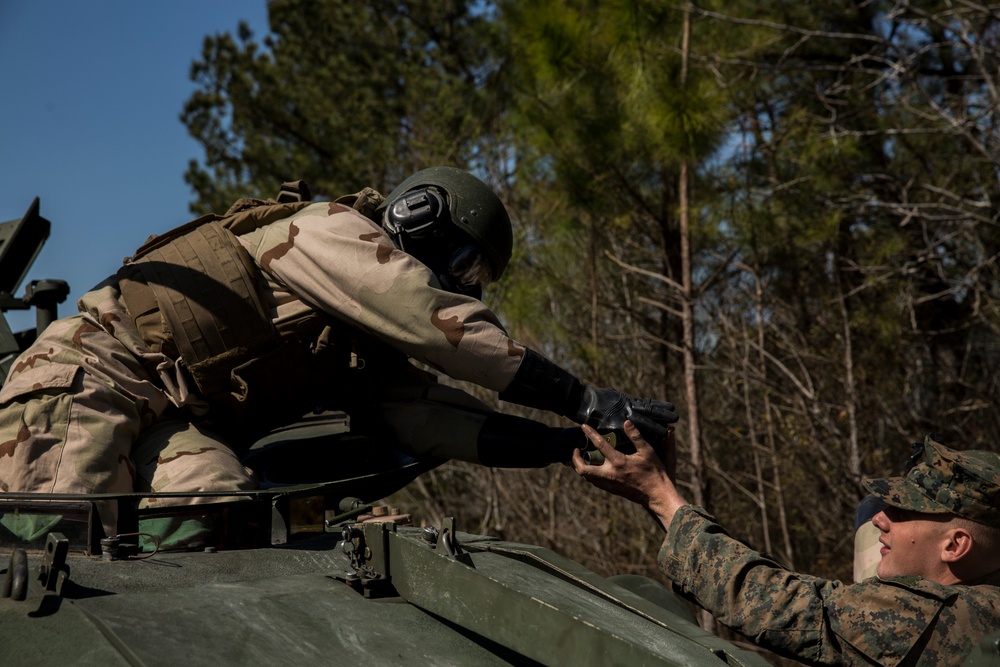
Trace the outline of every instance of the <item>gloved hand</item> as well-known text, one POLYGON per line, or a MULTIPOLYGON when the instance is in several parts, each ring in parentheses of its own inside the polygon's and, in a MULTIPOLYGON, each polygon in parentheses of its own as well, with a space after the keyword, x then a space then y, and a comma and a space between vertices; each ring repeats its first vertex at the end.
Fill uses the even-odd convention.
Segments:
POLYGON ((654 446, 667 434, 666 425, 677 421, 678 417, 673 404, 651 399, 629 397, 611 388, 597 388, 581 383, 577 378, 531 349, 526 349, 524 357, 512 382, 500 395, 500 399, 531 407, 548 410, 569 418, 579 423, 587 423, 602 433, 617 432, 622 443, 630 443, 623 430, 624 421, 629 419, 654 446))
POLYGON ((602 433, 613 431, 620 434, 624 439, 624 421, 629 420, 638 428, 643 437, 652 443, 659 443, 667 434, 667 425, 676 422, 678 418, 673 404, 652 399, 630 397, 612 388, 598 388, 585 385, 578 411, 570 417, 579 423, 586 423, 602 433))

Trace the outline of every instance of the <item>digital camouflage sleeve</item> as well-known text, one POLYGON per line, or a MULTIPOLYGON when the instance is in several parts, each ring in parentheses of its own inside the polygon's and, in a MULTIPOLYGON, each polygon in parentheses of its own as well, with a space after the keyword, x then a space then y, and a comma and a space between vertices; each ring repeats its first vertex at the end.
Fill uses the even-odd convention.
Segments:
POLYGON ((854 585, 793 573, 726 534, 713 518, 696 506, 684 506, 676 513, 658 557, 660 569, 685 593, 726 625, 773 652, 818 665, 935 665, 958 664, 974 650, 983 636, 1000 626, 1000 578, 996 574, 976 585, 946 586, 915 577, 880 580, 876 577, 854 585))

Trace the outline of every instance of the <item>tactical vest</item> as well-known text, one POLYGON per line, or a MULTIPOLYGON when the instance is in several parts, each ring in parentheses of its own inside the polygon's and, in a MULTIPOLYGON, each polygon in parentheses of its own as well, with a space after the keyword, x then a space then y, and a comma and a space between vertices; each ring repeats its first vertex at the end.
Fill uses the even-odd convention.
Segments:
MULTIPOLYGON (((146 241, 116 274, 122 299, 144 342, 155 352, 182 359, 196 385, 220 416, 242 419, 262 405, 270 409, 293 400, 291 395, 314 391, 314 378, 320 374, 313 357, 334 347, 333 331, 338 328, 332 317, 317 311, 275 327, 265 299, 266 278, 236 237, 288 217, 314 202, 283 194, 276 200, 240 199, 223 215, 208 214, 146 241)), ((364 191, 335 200, 370 217, 383 197, 368 187, 364 191)), ((338 356, 346 367, 351 350, 340 350, 338 356)))

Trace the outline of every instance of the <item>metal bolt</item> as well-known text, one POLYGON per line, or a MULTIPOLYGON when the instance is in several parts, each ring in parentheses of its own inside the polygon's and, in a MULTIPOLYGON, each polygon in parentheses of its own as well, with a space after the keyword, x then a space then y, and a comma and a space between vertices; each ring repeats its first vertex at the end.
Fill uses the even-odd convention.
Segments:
POLYGON ((114 560, 119 558, 119 554, 120 538, 116 537, 108 537, 100 540, 102 555, 102 560, 114 560))

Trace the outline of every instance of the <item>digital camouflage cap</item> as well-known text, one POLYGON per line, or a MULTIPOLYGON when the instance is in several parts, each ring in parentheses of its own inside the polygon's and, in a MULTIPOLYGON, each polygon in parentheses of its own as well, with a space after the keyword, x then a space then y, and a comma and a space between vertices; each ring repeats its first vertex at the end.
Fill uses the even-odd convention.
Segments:
POLYGON ((924 441, 923 460, 918 463, 903 477, 865 479, 865 486, 875 495, 891 506, 923 513, 948 513, 981 523, 1000 527, 1000 455, 984 451, 957 451, 944 446, 928 436, 924 441))

